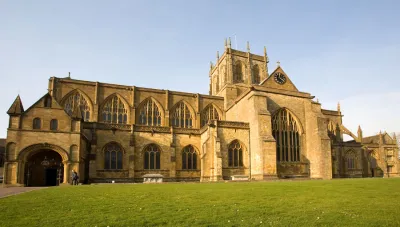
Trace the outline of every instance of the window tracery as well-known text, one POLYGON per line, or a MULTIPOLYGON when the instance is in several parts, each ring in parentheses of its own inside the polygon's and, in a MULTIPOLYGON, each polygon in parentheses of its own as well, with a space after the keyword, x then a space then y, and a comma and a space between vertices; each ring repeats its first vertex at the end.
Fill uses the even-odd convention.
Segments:
POLYGON ((123 152, 121 146, 118 144, 113 142, 111 143, 110 143, 105 146, 104 157, 104 169, 113 170, 122 169, 123 156, 123 152))
POLYGON ((119 124, 127 124, 127 120, 128 112, 123 101, 116 95, 114 95, 114 96, 108 99, 103 106, 102 111, 101 109, 102 122, 108 123, 119 124))
POLYGON ((78 91, 76 91, 71 94, 68 97, 64 102, 64 108, 67 113, 71 116, 73 112, 76 107, 79 107, 81 111, 83 120, 85 121, 89 121, 90 117, 90 112, 91 110, 88 102, 84 96, 78 91))
POLYGON ((189 145, 185 147, 182 152, 182 169, 187 170, 196 170, 197 168, 197 155, 195 150, 193 146, 191 145, 189 145))
POLYGON ((239 141, 237 140, 235 140, 231 142, 228 148, 228 166, 231 167, 243 167, 243 148, 239 141))
POLYGON ((156 169, 160 169, 160 154, 161 150, 160 149, 157 145, 153 144, 149 144, 144 150, 144 169, 154 170, 156 169))
POLYGON ((202 127, 207 124, 209 120, 221 120, 217 110, 216 107, 215 107, 211 104, 212 105, 208 105, 203 111, 201 117, 201 127, 202 127))
POLYGON ((189 107, 182 101, 178 103, 173 111, 172 110, 171 124, 173 127, 184 128, 192 128, 193 120, 192 114, 189 109, 189 107))
POLYGON ((276 150, 277 154, 276 156, 278 162, 296 162, 300 161, 300 132, 299 127, 300 127, 294 117, 290 112, 283 108, 274 115, 272 119, 272 129, 273 135, 276 141, 276 150))
POLYGON ((140 125, 157 126, 161 126, 161 114, 160 109, 156 103, 150 98, 146 100, 145 100, 139 112, 139 123, 140 125))
POLYGON ((347 167, 347 169, 356 169, 357 167, 357 162, 356 164, 357 158, 357 157, 354 151, 350 150, 352 151, 348 151, 346 155, 347 167))

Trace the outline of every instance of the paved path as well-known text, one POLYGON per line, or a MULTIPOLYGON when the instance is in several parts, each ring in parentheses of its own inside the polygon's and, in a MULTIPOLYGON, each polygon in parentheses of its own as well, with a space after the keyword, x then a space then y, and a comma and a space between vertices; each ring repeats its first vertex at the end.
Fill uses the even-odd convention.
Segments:
POLYGON ((2 198, 14 195, 19 194, 30 191, 46 188, 44 187, 12 187, 4 188, 0 187, 0 198, 2 198))

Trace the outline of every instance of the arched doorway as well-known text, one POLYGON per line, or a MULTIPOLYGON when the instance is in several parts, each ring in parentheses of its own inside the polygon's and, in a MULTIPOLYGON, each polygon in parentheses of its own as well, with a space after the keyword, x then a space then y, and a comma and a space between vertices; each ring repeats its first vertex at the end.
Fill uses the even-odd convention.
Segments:
POLYGON ((50 149, 41 149, 29 156, 25 165, 25 186, 56 186, 63 182, 64 176, 64 167, 62 161, 63 160, 60 154, 50 149))

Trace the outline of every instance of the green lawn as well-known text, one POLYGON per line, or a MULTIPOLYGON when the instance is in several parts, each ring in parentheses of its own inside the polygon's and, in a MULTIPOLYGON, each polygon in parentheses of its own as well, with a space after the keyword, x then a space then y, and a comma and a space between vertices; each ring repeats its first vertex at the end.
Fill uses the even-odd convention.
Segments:
POLYGON ((0 226, 51 226, 55 227, 64 226, 113 226, 400 226, 400 178, 388 179, 351 179, 320 181, 253 182, 247 183, 174 183, 153 185, 143 184, 120 184, 56 187, 35 191, 0 199, 0 226))

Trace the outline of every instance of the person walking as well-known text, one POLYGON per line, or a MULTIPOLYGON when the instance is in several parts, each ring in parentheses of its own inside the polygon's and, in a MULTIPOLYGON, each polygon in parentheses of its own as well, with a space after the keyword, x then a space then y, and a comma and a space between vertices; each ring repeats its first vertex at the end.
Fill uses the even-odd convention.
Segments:
POLYGON ((74 170, 72 170, 72 176, 71 174, 72 181, 72 185, 78 185, 78 181, 79 177, 76 171, 74 170))

